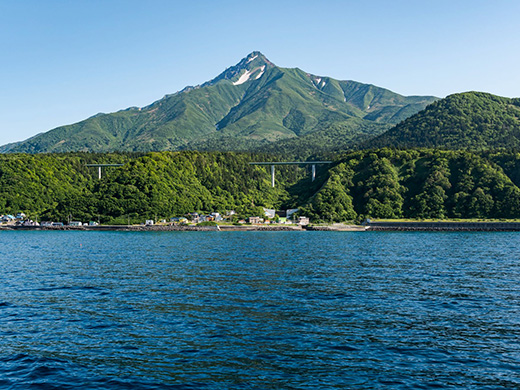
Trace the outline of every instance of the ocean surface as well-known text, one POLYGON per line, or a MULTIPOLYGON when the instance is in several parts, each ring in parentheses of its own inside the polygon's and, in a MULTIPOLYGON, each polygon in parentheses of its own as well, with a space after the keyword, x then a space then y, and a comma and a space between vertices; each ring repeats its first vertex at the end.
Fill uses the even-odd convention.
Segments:
POLYGON ((440 232, 104 232, 0 232, 0 389, 511 389, 520 388, 520 233, 440 232))

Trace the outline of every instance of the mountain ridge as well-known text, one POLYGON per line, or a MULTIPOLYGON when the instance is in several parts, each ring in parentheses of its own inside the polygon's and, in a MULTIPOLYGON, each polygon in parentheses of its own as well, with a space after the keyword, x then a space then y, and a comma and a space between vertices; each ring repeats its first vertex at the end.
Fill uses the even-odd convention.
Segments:
POLYGON ((376 86, 350 81, 343 81, 324 76, 316 76, 297 68, 280 68, 270 61, 259 51, 254 51, 233 66, 226 69, 216 77, 200 85, 190 86, 140 108, 133 107, 106 114, 98 114, 76 123, 59 127, 20 142, 0 147, 0 151, 38 153, 47 152, 89 151, 93 152, 183 150, 197 145, 202 148, 210 149, 208 145, 218 144, 226 150, 249 150, 248 144, 272 144, 283 140, 296 139, 318 132, 326 132, 328 127, 348 128, 348 138, 355 142, 356 127, 363 128, 363 136, 369 133, 375 136, 436 100, 434 96, 418 96, 406 97, 376 86), (223 140, 233 136, 235 146, 227 149, 223 140))

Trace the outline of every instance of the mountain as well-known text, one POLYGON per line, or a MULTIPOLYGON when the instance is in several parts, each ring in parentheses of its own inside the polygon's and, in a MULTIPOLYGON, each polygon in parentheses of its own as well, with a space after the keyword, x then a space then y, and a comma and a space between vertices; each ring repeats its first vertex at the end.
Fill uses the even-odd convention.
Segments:
POLYGON ((520 98, 513 99, 480 92, 467 92, 451 95, 433 103, 421 111, 400 123, 385 133, 370 141, 366 142, 364 146, 377 147, 389 146, 402 148, 419 147, 437 147, 453 149, 481 150, 499 148, 520 148, 520 98))
POLYGON ((293 148, 307 148, 315 146, 317 140, 323 139, 334 145, 348 146, 368 137, 380 134, 395 124, 417 112, 437 98, 416 96, 405 97, 385 89, 352 81, 339 81, 329 77, 312 75, 301 70, 277 67, 260 52, 253 52, 243 59, 236 65, 227 69, 214 79, 198 86, 185 88, 181 91, 167 96, 143 108, 131 108, 108 114, 99 114, 75 124, 59 127, 21 142, 2 147, 0 151, 37 153, 45 152, 92 151, 96 152, 117 151, 151 151, 193 149, 210 150, 261 150, 265 147, 276 145, 280 141, 299 141, 288 145, 293 148))

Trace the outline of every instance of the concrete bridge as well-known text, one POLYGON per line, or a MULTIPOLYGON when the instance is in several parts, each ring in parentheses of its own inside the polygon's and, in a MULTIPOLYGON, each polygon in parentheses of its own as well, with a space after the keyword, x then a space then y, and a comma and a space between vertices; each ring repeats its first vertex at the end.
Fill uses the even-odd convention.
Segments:
POLYGON ((271 181, 272 187, 275 187, 275 165, 311 165, 312 173, 312 181, 314 181, 316 176, 316 164, 332 164, 332 161, 306 161, 304 162, 252 162, 248 165, 267 165, 271 166, 271 181))

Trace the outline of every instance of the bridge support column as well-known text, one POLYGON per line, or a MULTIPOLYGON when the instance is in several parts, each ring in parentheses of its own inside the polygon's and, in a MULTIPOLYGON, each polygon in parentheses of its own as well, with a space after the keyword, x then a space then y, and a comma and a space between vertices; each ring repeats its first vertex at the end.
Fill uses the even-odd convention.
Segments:
POLYGON ((102 169, 100 165, 98 168, 98 179, 101 180, 102 176, 102 169))
POLYGON ((275 185, 275 166, 273 165, 271 165, 271 178, 272 186, 274 189, 275 185))
POLYGON ((312 181, 314 181, 316 176, 316 165, 314 164, 312 164, 312 181))

